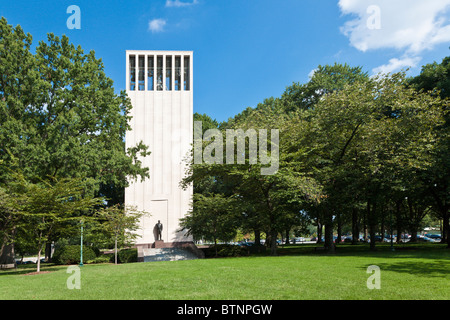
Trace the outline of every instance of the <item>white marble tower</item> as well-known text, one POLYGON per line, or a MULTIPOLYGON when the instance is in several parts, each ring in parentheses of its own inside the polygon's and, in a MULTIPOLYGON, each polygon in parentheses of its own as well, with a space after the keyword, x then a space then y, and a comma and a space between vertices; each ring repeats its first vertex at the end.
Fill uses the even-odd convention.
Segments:
POLYGON ((158 220, 163 224, 162 240, 166 243, 190 242, 192 239, 177 231, 179 227, 179 220, 190 210, 192 194, 192 186, 185 191, 178 185, 185 174, 186 164, 185 159, 191 147, 193 138, 193 51, 153 51, 127 50, 126 55, 126 90, 133 107, 131 111, 131 130, 126 135, 126 148, 134 146, 141 141, 150 147, 151 155, 141 159, 143 166, 150 168, 150 178, 143 182, 139 179, 131 184, 125 191, 125 205, 130 206, 136 206, 138 210, 145 210, 152 215, 141 220, 141 230, 138 231, 141 237, 137 239, 137 245, 146 245, 156 242, 155 227, 158 220))

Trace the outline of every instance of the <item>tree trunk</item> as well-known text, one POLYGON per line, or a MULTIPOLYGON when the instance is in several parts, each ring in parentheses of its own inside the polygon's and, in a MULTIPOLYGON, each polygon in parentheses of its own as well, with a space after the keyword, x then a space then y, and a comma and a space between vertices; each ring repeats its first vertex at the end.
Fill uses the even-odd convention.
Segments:
POLYGON ((214 240, 215 254, 216 259, 218 255, 217 246, 217 240, 214 236, 214 240))
POLYGON ((337 237, 335 241, 335 244, 339 244, 341 242, 342 234, 342 226, 340 217, 340 213, 338 213, 337 216, 337 237))
POLYGON ((445 214, 443 217, 442 231, 441 235, 442 243, 446 243, 447 241, 448 235, 447 237, 448 231, 448 217, 445 217, 445 214))
POLYGON ((322 243, 322 231, 323 225, 319 222, 319 218, 317 221, 317 242, 318 244, 322 243))
POLYGON ((261 238, 260 231, 258 229, 254 229, 255 239, 255 245, 259 246, 262 243, 260 242, 261 238))
POLYGON ((356 208, 353 208, 352 211, 352 244, 354 245, 358 243, 359 239, 359 230, 358 217, 358 213, 356 208))
POLYGON ((265 231, 266 237, 265 242, 265 246, 268 248, 270 248, 271 242, 271 236, 269 231, 265 231))
POLYGON ((443 215, 443 229, 444 231, 442 235, 440 236, 444 236, 445 235, 447 242, 447 248, 450 249, 450 231, 449 218, 449 214, 447 209, 446 211, 448 212, 444 212, 443 215))
POLYGON ((367 242, 368 241, 368 237, 367 220, 367 212, 368 211, 364 212, 363 219, 363 238, 364 242, 367 242))
POLYGON ((411 233, 411 237, 409 242, 414 243, 418 242, 417 241, 417 237, 418 229, 416 225, 412 223, 411 224, 409 228, 409 229, 411 233))
POLYGON ((271 254, 272 256, 276 256, 277 252, 277 236, 278 232, 272 229, 270 237, 271 242, 270 246, 271 254))
POLYGON ((50 242, 46 243, 45 248, 45 260, 47 263, 51 262, 51 258, 52 252, 51 254, 52 248, 52 244, 53 243, 50 242))
POLYGON ((39 274, 40 270, 40 259, 42 248, 40 248, 38 252, 37 263, 37 271, 39 274))
POLYGON ((264 251, 264 248, 261 244, 261 233, 259 229, 254 229, 255 239, 255 245, 257 249, 258 254, 259 253, 264 251))
POLYGON ((398 245, 399 244, 401 243, 401 234, 402 230, 401 219, 401 213, 400 209, 401 205, 401 201, 396 201, 396 219, 397 237, 396 241, 398 245))
POLYGON ((10 265, 15 264, 15 260, 14 243, 9 244, 3 243, 2 242, 0 249, 0 265, 10 265))
POLYGON ((335 247, 333 241, 333 223, 331 214, 328 215, 330 216, 325 219, 327 219, 325 222, 325 242, 324 246, 325 250, 331 253, 334 253, 335 251, 335 247))
POLYGON ((285 244, 290 244, 289 237, 289 233, 290 229, 287 229, 286 232, 286 239, 285 244))
POLYGON ((117 236, 115 236, 115 263, 117 266, 118 262, 118 258, 117 245, 117 236))
POLYGON ((367 204, 367 214, 369 226, 370 240, 370 250, 375 251, 376 249, 376 244, 375 240, 376 232, 376 219, 375 215, 376 213, 376 203, 374 200, 371 209, 371 203, 370 199, 368 199, 367 204))
POLYGON ((10 236, 9 237, 6 231, 1 242, 0 249, 0 265, 14 265, 15 267, 15 255, 14 240, 16 231, 16 227, 12 228, 10 236))

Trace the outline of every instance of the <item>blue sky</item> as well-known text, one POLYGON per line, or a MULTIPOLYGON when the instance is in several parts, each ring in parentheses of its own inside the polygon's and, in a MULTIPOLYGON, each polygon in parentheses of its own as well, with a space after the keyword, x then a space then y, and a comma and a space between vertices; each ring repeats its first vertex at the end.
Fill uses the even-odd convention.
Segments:
POLYGON ((237 114, 247 107, 254 107, 268 97, 279 97, 292 82, 306 83, 309 75, 319 65, 339 63, 347 63, 352 66, 360 66, 371 74, 398 71, 402 68, 410 67, 409 76, 418 74, 422 65, 435 61, 441 62, 444 57, 450 55, 450 0, 203 0, 91 1, 82 0, 26 1, 16 0, 12 1, 0 0, 0 16, 4 16, 13 26, 20 24, 25 31, 32 34, 34 45, 46 38, 46 33, 52 32, 58 35, 66 34, 75 45, 80 44, 85 51, 94 50, 97 56, 103 59, 106 74, 113 79, 116 92, 125 89, 125 50, 194 50, 194 111, 207 114, 219 121, 223 121, 237 114), (68 29, 66 22, 70 15, 66 11, 71 4, 80 7, 81 29, 68 29))

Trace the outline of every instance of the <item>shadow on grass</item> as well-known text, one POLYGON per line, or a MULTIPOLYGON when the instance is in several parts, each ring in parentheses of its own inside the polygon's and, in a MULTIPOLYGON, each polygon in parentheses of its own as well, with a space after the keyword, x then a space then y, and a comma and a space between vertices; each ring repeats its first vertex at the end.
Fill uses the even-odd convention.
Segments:
POLYGON ((404 244, 394 245, 394 251, 392 251, 389 243, 381 243, 376 245, 376 251, 371 251, 368 244, 359 244, 355 245, 347 244, 337 244, 335 253, 329 253, 323 250, 323 244, 313 244, 291 245, 280 246, 278 249, 278 255, 283 256, 299 256, 303 255, 314 256, 352 256, 394 258, 411 258, 449 260, 450 262, 450 249, 447 249, 447 244, 432 243, 434 244, 404 244))
MULTIPOLYGON (((417 276, 432 277, 437 277, 446 278, 450 276, 450 261, 428 261, 424 262, 420 261, 415 262, 411 261, 401 261, 403 262, 388 263, 390 262, 377 263, 377 265, 381 271, 388 271, 401 273, 405 273, 417 276)), ((366 268, 360 268, 366 270, 369 265, 368 264, 366 268)))
MULTIPOLYGON (((0 270, 0 277, 2 276, 15 275, 25 275, 27 274, 36 272, 36 264, 25 264, 23 265, 18 265, 17 268, 9 269, 4 269, 0 270)), ((58 265, 50 264, 42 263, 40 269, 41 273, 49 272, 53 272, 65 269, 69 266, 62 265, 58 265)))

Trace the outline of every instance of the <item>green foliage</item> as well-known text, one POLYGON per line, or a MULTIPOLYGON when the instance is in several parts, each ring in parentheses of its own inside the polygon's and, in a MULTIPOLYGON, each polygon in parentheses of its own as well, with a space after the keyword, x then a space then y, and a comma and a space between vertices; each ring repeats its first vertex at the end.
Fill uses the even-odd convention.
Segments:
POLYGON ((116 252, 119 247, 127 246, 133 243, 140 235, 134 231, 139 229, 139 224, 141 217, 149 213, 138 211, 134 208, 125 208, 119 205, 115 205, 107 208, 102 208, 96 212, 97 223, 95 229, 108 239, 114 240, 114 247, 116 252))
POLYGON ((35 179, 49 176, 61 178, 84 178, 86 190, 93 195, 104 195, 113 203, 123 202, 123 189, 127 184, 127 178, 148 177, 148 168, 143 168, 137 157, 148 155, 147 147, 141 143, 125 151, 124 135, 129 128, 131 103, 125 92, 115 94, 112 80, 105 75, 103 62, 91 51, 86 54, 80 46, 75 47, 66 36, 59 37, 49 33, 46 41, 40 41, 35 50, 35 54, 31 53, 32 38, 30 34, 25 34, 20 26, 14 27, 8 25, 5 18, 0 18, 0 74, 6 77, 6 81, 0 81, 0 151, 0 158, 10 165, 13 157, 18 158, 18 166, 27 178, 35 179))
POLYGON ((415 77, 410 79, 410 84, 418 90, 423 90, 434 94, 438 93, 442 98, 450 98, 450 56, 444 58, 440 64, 436 62, 429 64, 423 66, 420 74, 415 77))
MULTIPOLYGON (((279 148, 280 152, 279 169, 275 175, 264 176, 260 174, 260 164, 233 164, 220 165, 212 164, 192 165, 182 185, 193 183, 202 187, 193 190, 210 199, 211 207, 221 203, 210 195, 222 195, 235 201, 234 209, 223 214, 245 232, 266 233, 266 239, 275 254, 277 235, 315 223, 321 232, 325 224, 325 241, 328 248, 333 249, 333 233, 336 229, 341 236, 345 224, 352 224, 352 232, 358 234, 361 226, 368 228, 373 236, 388 224, 392 225, 394 215, 399 233, 406 229, 414 232, 426 214, 437 211, 444 220, 448 217, 448 140, 448 126, 445 121, 448 116, 448 100, 442 100, 435 95, 419 92, 409 85, 404 73, 369 78, 368 74, 358 67, 337 64, 329 66, 319 66, 307 84, 292 84, 280 98, 267 98, 255 108, 248 108, 219 126, 224 137, 226 129, 280 129, 279 148)), ((211 229, 206 222, 221 217, 213 210, 205 209, 203 214, 196 213, 197 222, 184 225, 199 237, 205 237, 204 229, 211 229)))
POLYGON ((132 244, 138 236, 135 231, 139 228, 139 222, 143 215, 147 215, 149 213, 138 211, 134 208, 129 208, 125 209, 123 206, 117 205, 105 208, 101 208, 95 213, 96 223, 94 228, 110 240, 117 240, 117 245, 121 247, 132 244))
MULTIPOLYGON (((21 171, 15 172, 11 170, 9 184, 9 188, 14 200, 11 204, 13 209, 19 217, 15 225, 19 243, 24 249, 31 246, 35 248, 39 259, 45 243, 52 240, 52 235, 56 233, 63 233, 74 228, 74 222, 78 222, 83 219, 79 217, 102 203, 102 199, 98 198, 94 198, 85 195, 83 181, 80 179, 56 179, 42 180, 38 183, 33 183, 26 179, 21 171)), ((37 271, 40 272, 40 258, 37 264, 37 271)))
POLYGON ((352 67, 346 64, 343 65, 336 63, 333 65, 320 65, 315 69, 313 74, 309 81, 305 84, 293 83, 291 86, 287 87, 282 97, 286 110, 289 111, 303 110, 311 108, 320 101, 320 98, 324 95, 339 91, 347 85, 351 85, 358 82, 363 82, 369 79, 368 73, 363 71, 361 67, 352 67))
POLYGON ((206 114, 204 114, 194 113, 193 118, 194 122, 197 121, 201 121, 202 123, 203 134, 206 130, 212 129, 215 129, 219 127, 219 122, 218 124, 217 120, 213 119, 206 114))
POLYGON ((111 262, 111 257, 106 255, 96 256, 93 260, 89 260, 83 263, 90 264, 94 264, 107 263, 111 262))
POLYGON ((130 263, 137 262, 138 256, 137 249, 133 248, 129 249, 123 249, 118 252, 118 256, 120 263, 130 263))
POLYGON ((186 230, 187 235, 193 235, 195 239, 199 239, 203 238, 207 240, 217 242, 218 240, 229 241, 235 237, 237 228, 235 213, 235 199, 226 197, 222 194, 212 195, 194 194, 194 199, 193 208, 184 218, 180 219, 180 227, 181 231, 186 230))
POLYGON ((219 244, 217 245, 202 249, 205 254, 206 259, 207 258, 218 257, 235 257, 248 256, 249 254, 249 250, 247 247, 228 244, 219 244), (216 254, 217 251, 217 256, 216 254))
POLYGON ((3 16, 0 20, 0 148, 0 162, 2 166, 0 173, 0 184, 5 191, 0 196, 0 237, 2 244, 10 242, 15 232, 22 248, 34 245, 41 251, 46 241, 55 241, 70 234, 81 215, 91 216, 91 209, 105 204, 97 201, 102 197, 110 205, 124 202, 124 189, 128 184, 129 179, 148 178, 148 170, 138 158, 150 155, 142 141, 125 150, 125 134, 129 128, 131 103, 124 90, 116 95, 111 79, 105 74, 102 60, 96 57, 94 51, 86 52, 79 46, 72 44, 67 36, 59 37, 51 33, 47 35, 47 40, 38 42, 31 53, 32 36, 24 32, 20 26, 12 27, 3 16), (30 232, 24 232, 24 227, 35 233, 30 238, 30 232), (15 203, 8 204, 8 210, 4 210, 6 201, 15 203))
MULTIPOLYGON (((57 264, 65 264, 63 265, 72 264, 76 264, 80 263, 81 247, 80 245, 65 245, 67 246, 62 246, 56 249, 53 255, 53 262, 57 264)), ((96 260, 96 255, 94 250, 89 246, 83 245, 83 263, 96 260)))

